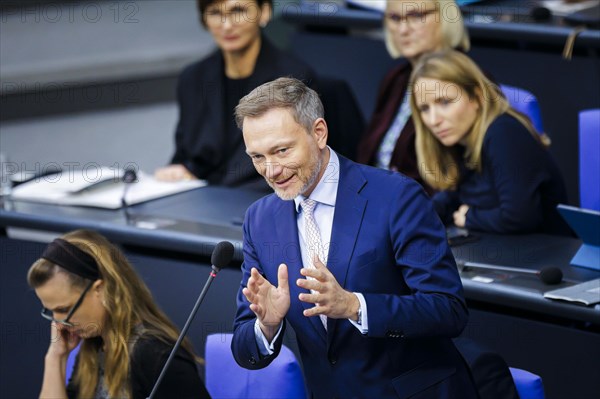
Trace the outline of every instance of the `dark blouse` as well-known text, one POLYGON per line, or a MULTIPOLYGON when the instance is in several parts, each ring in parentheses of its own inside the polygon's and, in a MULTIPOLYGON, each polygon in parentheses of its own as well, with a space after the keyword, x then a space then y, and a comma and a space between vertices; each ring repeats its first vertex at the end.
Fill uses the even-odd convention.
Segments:
POLYGON ((519 121, 507 114, 503 114, 492 123, 485 135, 481 156, 482 167, 480 172, 466 168, 462 159, 460 182, 456 191, 445 191, 434 194, 433 200, 437 211, 444 222, 453 223, 453 212, 462 204, 469 205, 469 210, 466 216, 466 227, 475 230, 498 233, 530 233, 534 232, 571 235, 570 231, 556 210, 556 204, 567 203, 566 189, 560 172, 550 153, 543 147, 519 121))
MULTIPOLYGON (((130 380, 132 391, 132 399, 145 399, 149 396, 158 377, 170 353, 172 346, 163 342, 156 338, 141 336, 134 345, 130 361, 130 380)), ((160 385, 155 397, 164 399, 179 398, 189 399, 196 398, 211 398, 199 376, 195 361, 190 354, 180 348, 172 362, 160 385)), ((71 378, 67 386, 67 394, 69 399, 76 399, 78 389, 71 378)))
MULTIPOLYGON (((364 164, 375 166, 377 153, 382 141, 393 122, 408 88, 408 84, 412 68, 411 63, 403 62, 388 73, 381 83, 375 109, 368 126, 357 149, 357 161, 364 164)), ((419 173, 415 147, 415 128, 412 118, 409 118, 402 130, 394 149, 390 163, 390 168, 414 179, 422 185, 428 193, 432 194, 434 190, 424 182, 419 173)))

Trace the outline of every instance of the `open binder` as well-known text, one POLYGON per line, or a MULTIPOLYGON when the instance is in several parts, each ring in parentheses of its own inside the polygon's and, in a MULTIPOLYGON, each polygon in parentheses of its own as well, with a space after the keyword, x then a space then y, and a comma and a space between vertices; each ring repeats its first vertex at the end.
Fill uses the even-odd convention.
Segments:
MULTIPOLYGON (((60 205, 83 206, 110 209, 116 209, 121 208, 125 185, 122 181, 123 171, 104 167, 91 170, 69 170, 33 179, 14 188, 11 194, 11 199, 16 200, 45 203, 60 205)), ((128 205, 132 205, 190 190, 205 186, 206 182, 202 180, 192 180, 173 182, 158 181, 152 176, 142 172, 137 172, 137 182, 130 183, 130 187, 126 192, 125 201, 128 205)))

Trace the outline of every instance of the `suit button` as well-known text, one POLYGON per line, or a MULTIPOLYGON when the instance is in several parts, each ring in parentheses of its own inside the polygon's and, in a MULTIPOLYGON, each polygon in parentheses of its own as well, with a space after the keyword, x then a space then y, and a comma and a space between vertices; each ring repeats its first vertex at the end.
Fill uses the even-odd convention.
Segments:
POLYGON ((400 331, 390 331, 386 333, 386 337, 391 338, 404 338, 404 333, 400 331))
POLYGON ((256 364, 256 359, 253 357, 252 356, 249 360, 249 363, 253 365, 256 364))
POLYGON ((328 359, 330 360, 329 361, 331 365, 335 365, 337 363, 337 359, 333 357, 332 357, 328 359))

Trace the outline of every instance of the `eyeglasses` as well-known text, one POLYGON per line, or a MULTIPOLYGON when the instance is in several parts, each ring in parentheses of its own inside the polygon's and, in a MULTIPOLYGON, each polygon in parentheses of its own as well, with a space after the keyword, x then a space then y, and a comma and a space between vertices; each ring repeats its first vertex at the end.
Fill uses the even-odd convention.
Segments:
POLYGON ((57 319, 53 317, 53 312, 46 308, 42 308, 41 316, 46 319, 54 322, 59 323, 68 327, 74 327, 74 324, 70 323, 69 320, 81 304, 86 294, 93 285, 94 281, 90 281, 90 282, 84 290, 75 304, 69 311, 66 318, 61 320, 57 319))
POLYGON ((394 13, 386 13, 385 17, 390 24, 398 26, 401 22, 405 22, 408 25, 413 26, 419 23, 425 22, 426 16, 436 12, 436 10, 427 10, 425 11, 414 11, 410 12, 405 15, 402 15, 394 13))
POLYGON ((250 10, 249 8, 237 6, 228 11, 224 11, 219 7, 215 7, 208 10, 205 14, 206 23, 213 26, 223 24, 228 20, 232 24, 240 24, 245 22, 256 21, 259 19, 260 15, 257 10, 250 10))

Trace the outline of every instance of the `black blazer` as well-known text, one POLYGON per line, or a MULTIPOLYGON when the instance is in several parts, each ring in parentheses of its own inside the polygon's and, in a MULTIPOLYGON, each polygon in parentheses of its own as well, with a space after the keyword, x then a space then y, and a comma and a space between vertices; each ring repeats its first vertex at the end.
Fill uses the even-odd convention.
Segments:
MULTIPOLYGON (((186 67, 180 75, 177 90, 177 96, 180 113, 175 136, 176 150, 171 163, 182 164, 198 178, 205 179, 211 184, 232 186, 267 187, 263 178, 258 175, 246 153, 241 131, 234 137, 226 137, 226 118, 234 118, 232 110, 225 110, 225 71, 224 60, 219 49, 206 58, 186 67)), ((249 87, 254 88, 264 83, 280 77, 296 77, 311 86, 314 81, 314 74, 310 67, 288 54, 278 49, 263 36, 260 51, 253 74, 249 77, 250 83, 249 87)))

